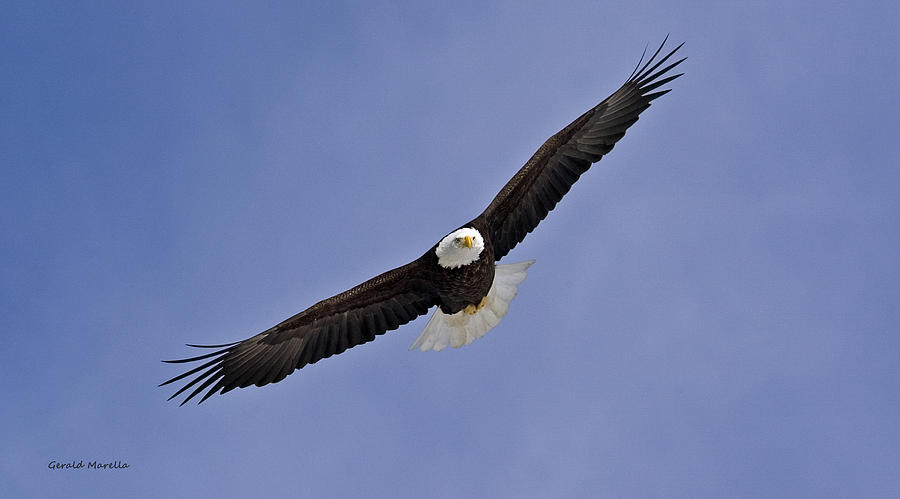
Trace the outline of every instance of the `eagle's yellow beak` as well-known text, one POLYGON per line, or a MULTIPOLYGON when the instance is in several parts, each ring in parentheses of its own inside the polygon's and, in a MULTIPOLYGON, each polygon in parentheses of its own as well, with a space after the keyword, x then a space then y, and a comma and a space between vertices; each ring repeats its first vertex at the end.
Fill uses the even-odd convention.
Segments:
POLYGON ((467 234, 464 238, 465 246, 469 248, 472 248, 474 243, 472 237, 468 235, 467 234))

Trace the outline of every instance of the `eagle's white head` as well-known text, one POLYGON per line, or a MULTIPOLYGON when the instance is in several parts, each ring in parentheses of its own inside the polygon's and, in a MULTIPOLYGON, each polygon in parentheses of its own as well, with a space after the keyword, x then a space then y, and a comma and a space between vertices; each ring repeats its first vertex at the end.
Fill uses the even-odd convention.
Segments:
POLYGON ((482 236, 475 228, 470 227, 466 227, 457 230, 444 237, 438 244, 435 252, 438 258, 438 264, 445 268, 455 268, 470 264, 477 260, 484 248, 484 240, 482 236))

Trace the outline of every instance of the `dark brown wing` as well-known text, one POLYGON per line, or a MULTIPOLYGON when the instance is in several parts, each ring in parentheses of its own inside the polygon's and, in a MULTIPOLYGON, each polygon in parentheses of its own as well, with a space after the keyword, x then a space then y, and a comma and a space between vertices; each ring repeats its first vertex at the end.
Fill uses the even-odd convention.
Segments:
POLYGON ((654 64, 666 40, 642 67, 643 58, 627 81, 614 93, 547 140, 503 188, 479 218, 489 228, 494 248, 494 260, 500 260, 543 220, 569 190, 581 174, 610 151, 653 100, 669 91, 650 92, 682 75, 665 75, 685 59, 680 59, 657 71, 683 44, 678 46, 654 64))
POLYGON ((349 348, 374 340, 376 336, 398 327, 427 312, 429 308, 437 303, 437 296, 427 278, 426 259, 421 258, 402 267, 389 271, 351 289, 321 302, 267 330, 243 341, 222 345, 188 345, 203 348, 222 348, 214 352, 196 357, 164 362, 181 363, 212 359, 197 367, 165 382, 161 386, 195 375, 192 380, 172 395, 171 399, 199 383, 181 405, 212 385, 200 401, 201 403, 219 390, 222 394, 238 387, 259 386, 280 381, 295 370, 344 351, 349 348))

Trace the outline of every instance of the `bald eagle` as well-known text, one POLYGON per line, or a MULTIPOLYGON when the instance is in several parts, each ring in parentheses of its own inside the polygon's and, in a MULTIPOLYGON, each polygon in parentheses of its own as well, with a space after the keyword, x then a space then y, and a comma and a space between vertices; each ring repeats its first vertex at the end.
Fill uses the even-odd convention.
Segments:
POLYGON ((547 140, 503 188, 481 215, 449 233, 416 260, 377 276, 353 288, 318 303, 249 339, 221 345, 187 345, 216 351, 167 363, 206 362, 159 385, 166 385, 194 375, 170 400, 196 385, 181 405, 207 389, 199 404, 217 392, 223 394, 238 387, 261 386, 280 381, 295 370, 367 342, 438 307, 424 329, 410 348, 424 351, 469 345, 500 323, 533 261, 508 264, 496 264, 539 224, 590 166, 609 152, 652 101, 670 90, 656 90, 684 73, 668 75, 684 58, 666 64, 683 44, 657 59, 665 44, 665 40, 645 64, 643 55, 629 78, 618 90, 547 140))

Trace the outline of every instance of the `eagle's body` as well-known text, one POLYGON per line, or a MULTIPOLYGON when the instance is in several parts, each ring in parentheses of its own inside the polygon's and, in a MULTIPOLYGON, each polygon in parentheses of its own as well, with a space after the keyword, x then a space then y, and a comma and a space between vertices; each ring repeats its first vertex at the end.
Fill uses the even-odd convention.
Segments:
POLYGON ((478 339, 501 321, 533 261, 504 265, 495 264, 540 223, 586 169, 608 152, 653 100, 669 91, 652 91, 681 75, 665 76, 684 58, 659 69, 682 45, 678 46, 651 66, 662 47, 643 65, 639 65, 620 89, 546 141, 502 189, 482 214, 450 233, 413 262, 381 274, 349 290, 319 302, 287 320, 248 339, 225 345, 201 346, 219 349, 209 354, 171 362, 191 362, 211 358, 208 362, 167 381, 163 385, 200 373, 171 397, 174 397, 200 382, 182 404, 208 388, 200 402, 217 392, 225 393, 235 388, 278 382, 295 370, 371 340, 410 321, 436 306, 437 310, 411 348, 440 350, 449 344, 457 348, 478 339))

